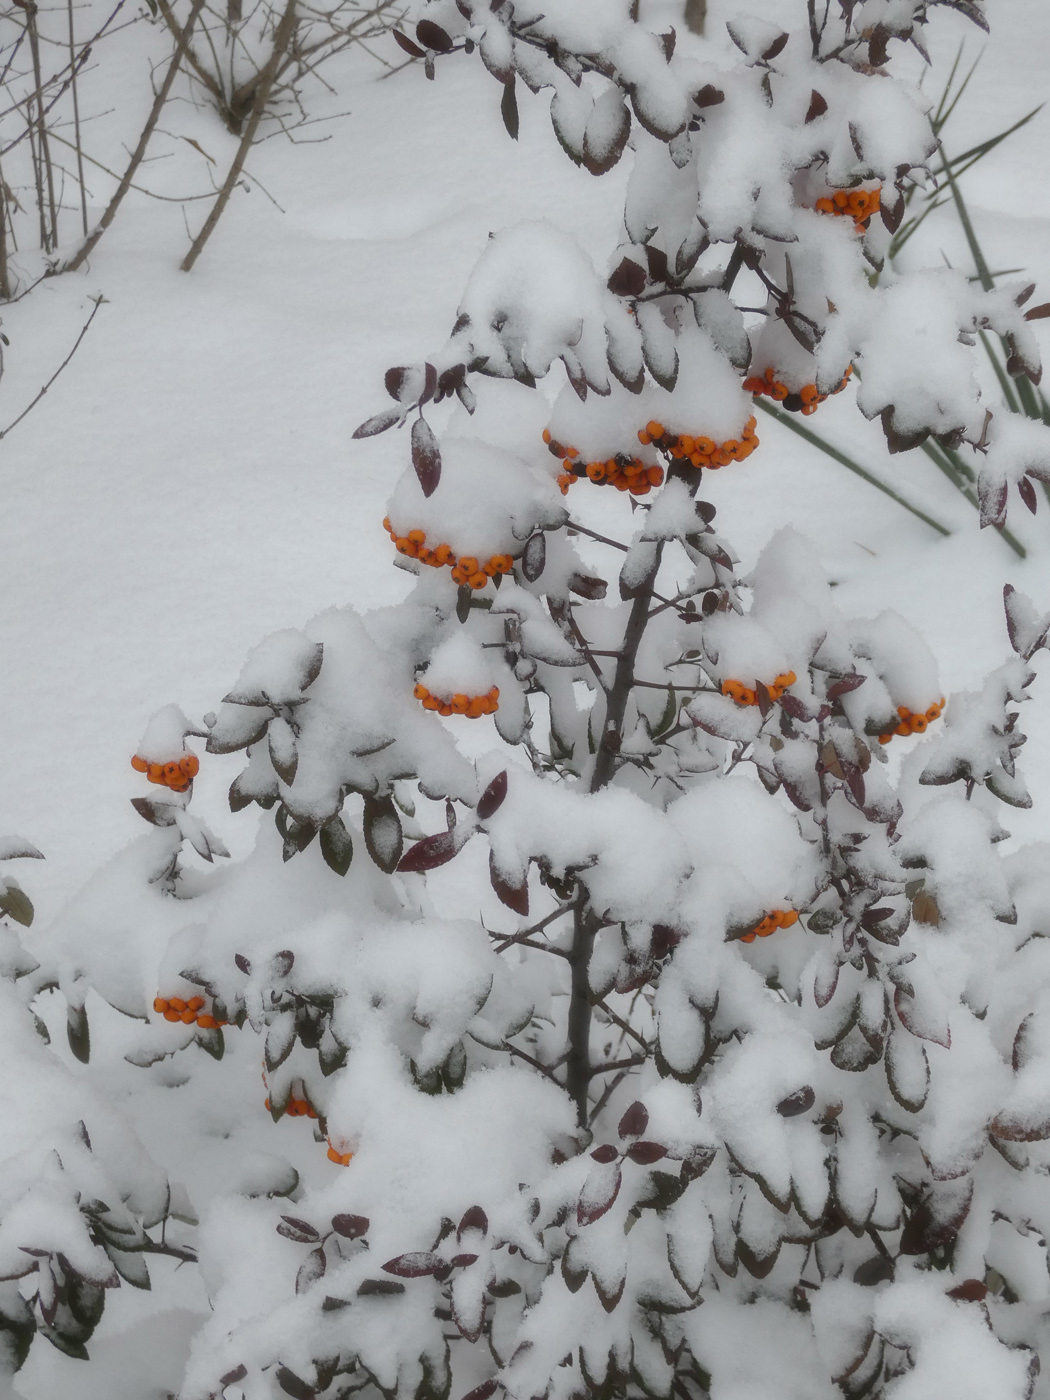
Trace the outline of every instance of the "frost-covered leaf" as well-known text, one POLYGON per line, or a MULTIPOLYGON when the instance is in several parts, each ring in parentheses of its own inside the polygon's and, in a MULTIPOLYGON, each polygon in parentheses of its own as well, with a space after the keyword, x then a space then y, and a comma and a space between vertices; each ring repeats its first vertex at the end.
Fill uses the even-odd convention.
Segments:
POLYGON ((393 799, 389 796, 382 798, 365 797, 362 821, 366 847, 374 863, 386 873, 393 873, 401 859, 403 848, 403 836, 401 823, 393 799))
POLYGON ((504 769, 489 783, 478 802, 477 813, 480 820, 486 821, 492 817, 502 804, 506 797, 508 782, 508 770, 504 769))
POLYGON ((440 481, 441 471, 441 456, 434 433, 424 418, 418 417, 413 424, 411 432, 411 445, 412 463, 424 495, 429 498, 437 488, 440 481))
POLYGON ((398 873, 422 873, 448 862, 454 857, 458 849, 455 834, 451 831, 444 831, 426 837, 414 844, 402 858, 397 867, 398 873))
POLYGON ((323 825, 320 831, 320 848, 326 863, 338 875, 345 876, 350 866, 353 856, 353 846, 352 837, 338 814, 323 825))
POLYGON ((1007 583, 1003 589, 1004 604, 1010 641, 1015 652, 1025 660, 1029 660, 1037 651, 1046 645, 1047 635, 1050 630, 1050 612, 1040 615, 1030 599, 1007 583))
POLYGON ((382 1265, 383 1271, 402 1278, 415 1278, 434 1275, 447 1267, 447 1261, 441 1256, 431 1251, 416 1251, 397 1256, 382 1265))
POLYGON ((597 1163, 589 1172, 577 1203, 576 1218, 580 1227, 592 1224, 603 1216, 615 1202, 622 1183, 622 1173, 618 1165, 597 1163))

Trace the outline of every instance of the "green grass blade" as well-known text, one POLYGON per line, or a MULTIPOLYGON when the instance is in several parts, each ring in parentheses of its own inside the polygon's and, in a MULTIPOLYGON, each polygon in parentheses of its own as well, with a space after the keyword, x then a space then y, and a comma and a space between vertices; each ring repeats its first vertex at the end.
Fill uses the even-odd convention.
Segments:
MULTIPOLYGON (((1046 104, 1041 103, 1024 117, 996 136, 984 141, 946 162, 950 166, 955 167, 967 162, 966 168, 975 163, 1015 132, 1024 126, 1038 114, 1046 104)), ((956 177, 963 172, 959 170, 955 170, 956 177)))
POLYGON ((754 401, 758 408, 831 458, 850 470, 942 535, 947 537, 952 533, 939 522, 918 508, 817 434, 759 398, 754 401))
POLYGON ((968 210, 950 166, 946 163, 942 169, 948 181, 956 208, 972 257, 983 287, 987 291, 993 290, 994 284, 971 222, 968 210))
MULTIPOLYGON (((955 107, 963 95, 973 75, 983 56, 983 49, 974 62, 966 76, 962 81, 947 110, 943 110, 943 103, 949 92, 951 81, 950 76, 938 114, 933 123, 935 132, 939 133, 950 117, 955 107)), ((962 51, 961 47, 951 76, 953 77, 962 51)))

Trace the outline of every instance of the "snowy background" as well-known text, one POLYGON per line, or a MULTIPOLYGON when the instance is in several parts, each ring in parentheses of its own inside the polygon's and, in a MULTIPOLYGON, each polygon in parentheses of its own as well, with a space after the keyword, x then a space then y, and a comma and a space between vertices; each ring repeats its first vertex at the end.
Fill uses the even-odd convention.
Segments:
MULTIPOLYGON (((627 163, 599 181, 569 164, 555 144, 544 99, 521 94, 521 139, 515 148, 498 118, 498 89, 474 59, 445 60, 430 84, 417 64, 390 74, 361 52, 337 59, 310 98, 313 145, 273 137, 252 151, 247 175, 192 274, 178 267, 208 204, 170 201, 208 188, 209 156, 224 171, 236 146, 210 106, 193 104, 188 85, 167 109, 140 181, 168 201, 131 194, 84 271, 47 281, 2 314, 9 342, 0 389, 0 428, 12 420, 65 356, 99 292, 106 299, 81 350, 39 407, 1 444, 0 830, 24 833, 48 858, 23 874, 38 909, 37 937, 86 878, 143 828, 127 800, 142 789, 128 762, 150 714, 171 700, 198 718, 230 688, 247 650, 273 629, 299 625, 325 606, 352 600, 361 609, 397 600, 408 590, 380 521, 408 450, 403 433, 352 444, 352 429, 386 403, 381 372, 390 364, 417 361, 446 340, 465 280, 491 232, 541 214, 575 233, 600 263, 614 247, 627 163)), ((1008 653, 1000 595, 1009 580, 1045 608, 1050 600, 1050 503, 1032 520, 1013 499, 1010 524, 1030 550, 1022 564, 920 452, 887 458, 878 426, 866 424, 843 393, 812 424, 953 531, 945 540, 871 488, 763 418, 762 448, 744 468, 709 481, 721 528, 749 565, 776 527, 790 522, 812 538, 851 616, 894 607, 922 631, 937 654, 945 693, 973 686, 1008 653)), ((992 268, 1023 268, 1038 282, 1037 301, 1050 297, 1050 188, 1044 178, 1048 109, 965 178, 970 210, 992 268)), ((1040 0, 994 0, 985 57, 945 133, 948 151, 960 151, 1015 121, 1049 95, 1050 9, 1040 0)), ((166 32, 143 23, 113 40, 81 87, 88 152, 119 168, 151 102, 149 63, 165 60, 166 32)), ((1016 840, 1050 839, 1050 694, 1045 686, 1021 721, 1031 737, 1022 764, 1036 808, 1006 815, 1016 840)), ((129 1400, 157 1382, 156 1332, 138 1349, 116 1332, 151 1298, 125 1291, 91 1348, 98 1359, 111 1347, 129 1400)), ((238 854, 250 848, 255 810, 230 817, 225 792, 241 762, 208 757, 197 782, 196 807, 238 854)), ((939 94, 960 40, 971 60, 987 41, 963 19, 938 13, 931 25, 931 93, 939 94)), ((906 262, 970 266, 960 228, 946 209, 908 246, 906 262)), ((20 1386, 34 1400, 55 1394, 59 1377, 79 1397, 77 1365, 37 1348, 20 1386)), ((734 0, 710 0, 709 42, 721 48, 734 0)), ((675 0, 642 0, 643 22, 677 21, 675 0)), ((172 1369, 194 1317, 166 1325, 172 1369)), ((791 0, 751 0, 770 19, 797 13, 791 0)), ((90 175, 95 216, 111 193, 105 176, 90 175)), ((202 1307, 200 1288, 186 1269, 186 1307, 202 1307)), ((26 282, 40 270, 32 253, 15 259, 26 282)), ((79 216, 65 214, 66 251, 74 249, 79 216)), ((165 1161, 161 1124, 149 1145, 165 1161)))

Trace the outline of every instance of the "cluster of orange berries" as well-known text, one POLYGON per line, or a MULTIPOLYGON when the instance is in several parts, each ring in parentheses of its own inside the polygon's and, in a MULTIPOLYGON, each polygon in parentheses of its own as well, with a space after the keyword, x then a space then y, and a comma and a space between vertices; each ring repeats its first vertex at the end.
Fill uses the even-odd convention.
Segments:
POLYGON ((889 733, 878 736, 881 745, 888 744, 895 735, 903 737, 913 734, 923 734, 930 723, 939 718, 946 702, 943 696, 939 701, 923 712, 912 712, 907 707, 899 706, 897 711, 901 722, 889 733))
POLYGON ((421 563, 437 568, 451 566, 454 582, 477 589, 485 587, 491 577, 511 573, 514 559, 508 554, 492 555, 484 564, 477 557, 463 556, 458 558, 447 543, 440 544, 433 549, 427 547, 425 531, 415 528, 401 537, 392 527, 389 518, 385 518, 383 524, 399 553, 405 556, 418 559, 421 563))
POLYGON ((186 754, 179 760, 161 764, 148 762, 136 754, 132 757, 131 764, 135 771, 145 774, 149 782, 167 787, 176 792, 183 792, 188 790, 191 781, 199 772, 199 761, 195 754, 186 754))
POLYGON ((880 208, 880 189, 869 190, 856 189, 850 190, 839 189, 831 196, 818 199, 815 205, 817 211, 838 216, 848 216, 853 218, 855 229, 859 232, 863 232, 872 215, 880 208))
MULTIPOLYGON (((721 693, 733 699, 740 706, 756 706, 759 702, 756 689, 744 686, 741 682, 733 679, 727 679, 721 683, 721 693)), ((778 700, 787 688, 794 684, 797 678, 793 670, 778 675, 767 688, 771 699, 778 700)))
POLYGON ((747 943, 753 942, 756 937, 761 938, 768 937, 779 928, 787 928, 795 924, 799 917, 798 912, 794 910, 787 910, 775 909, 765 916, 755 928, 749 933, 742 935, 740 941, 747 943))
POLYGON ((731 439, 718 443, 706 436, 675 435, 669 432, 658 421, 650 420, 637 436, 642 445, 655 445, 675 460, 687 460, 695 467, 707 467, 713 470, 727 465, 733 461, 742 462, 759 446, 759 440, 754 432, 758 421, 752 416, 746 425, 740 439, 731 439))
POLYGON ((621 453, 607 460, 584 463, 577 448, 564 446, 552 438, 549 430, 544 430, 543 437, 553 455, 564 461, 568 469, 556 478, 563 495, 567 494, 569 487, 578 479, 585 477, 597 485, 609 485, 637 496, 647 495, 653 488, 662 485, 665 471, 659 466, 649 466, 640 460, 621 453))
MULTIPOLYGON (((291 1096, 288 1101, 285 1112, 290 1116, 306 1116, 315 1120, 319 1116, 308 1099, 291 1096)), ((271 1111, 271 1102, 268 1096, 264 1104, 267 1111, 271 1111)))
POLYGON ((217 1019, 203 1010, 206 1004, 205 998, 197 996, 186 999, 178 997, 165 998, 158 996, 153 1003, 154 1011, 163 1016, 165 1020, 190 1025, 194 1024, 203 1029, 215 1029, 228 1023, 217 1019))
MULTIPOLYGON (((791 391, 786 384, 776 379, 775 371, 768 366, 762 377, 753 376, 744 380, 743 387, 746 391, 759 396, 765 394, 783 405, 788 411, 801 413, 806 416, 811 415, 830 395, 820 393, 815 384, 806 384, 796 393, 791 391)), ((837 394, 845 388, 852 372, 851 365, 837 387, 830 394, 837 394)))
POLYGON ((414 688, 414 697, 421 701, 424 709, 435 711, 443 716, 458 714, 474 719, 493 713, 498 709, 499 687, 493 686, 487 694, 472 697, 462 693, 453 694, 447 702, 432 695, 424 685, 417 683, 414 688))

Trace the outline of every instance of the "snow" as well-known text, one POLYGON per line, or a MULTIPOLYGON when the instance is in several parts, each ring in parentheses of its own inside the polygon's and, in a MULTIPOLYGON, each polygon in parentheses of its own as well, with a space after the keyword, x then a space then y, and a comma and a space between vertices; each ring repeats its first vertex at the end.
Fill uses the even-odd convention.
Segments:
MULTIPOLYGON (((177 757, 208 711, 232 727, 238 710, 298 704, 318 644, 325 652, 296 740, 301 814, 328 817, 347 782, 397 781, 401 757, 470 802, 484 784, 409 690, 439 626, 424 594, 410 619, 376 612, 408 591, 378 522, 408 451, 404 433, 350 448, 350 431, 382 403, 381 368, 438 347, 462 309, 474 352, 541 372, 561 354, 604 383, 604 339, 575 338, 579 322, 608 317, 606 216, 622 198, 629 168, 596 181, 561 157, 540 101, 521 93, 521 149, 501 131, 491 81, 462 59, 444 65, 434 86, 412 67, 381 83, 359 54, 340 71, 349 97, 318 95, 319 113, 354 108, 326 146, 268 143, 251 153, 250 176, 275 192, 288 214, 239 191, 192 276, 176 271, 186 237, 173 209, 133 195, 84 274, 53 279, 4 312, 8 420, 49 375, 84 319, 88 292, 107 293, 87 346, 6 445, 3 826, 24 830, 49 858, 22 877, 40 912, 28 945, 57 959, 74 1004, 86 972, 123 1018, 90 1001, 96 1058, 90 1071, 23 1054, 36 1035, 13 1000, 4 1109, 6 1152, 22 1151, 26 1204, 5 1204, 0 1246, 15 1254, 30 1228, 100 1278, 110 1270, 75 1232, 71 1190, 155 1211, 162 1175, 191 1182, 210 1251, 201 1262, 222 1319, 196 1343, 187 1395, 239 1361, 238 1345, 312 1340, 314 1317, 294 1302, 275 1320, 304 1252, 276 1233, 293 1160, 310 1159, 312 1202, 398 1220, 399 1236, 375 1240, 372 1269, 490 1191, 494 1202, 548 1171, 551 1140, 574 1126, 561 1096, 518 1069, 483 1069, 459 1098, 426 1100, 383 1038, 362 1041, 328 1108, 339 1145, 355 1151, 353 1188, 298 1122, 265 1118, 254 1032, 229 1029, 224 1064, 205 1062, 182 1027, 142 1023, 157 991, 186 993, 190 948, 222 965, 224 994, 243 989, 230 955, 261 959, 295 948, 295 991, 318 992, 321 969, 352 964, 357 981, 342 1013, 348 1042, 374 996, 398 1035, 416 1035, 421 1074, 443 1063, 479 1012, 477 926, 388 919, 349 799, 357 855, 345 888, 323 868, 316 844, 284 867, 265 812, 261 850, 224 883, 190 865, 208 911, 208 948, 195 912, 150 883, 172 856, 174 832, 142 829, 126 798, 144 791, 127 760, 177 757), (204 1148, 180 1140, 176 1110, 189 1057, 204 1064, 204 1148), (142 1146, 105 1113, 103 1093, 142 1096, 142 1146), (532 274, 499 306, 507 258, 525 254, 532 274), (167 1054, 148 1071, 121 1066, 121 1055, 148 1042, 167 1054), (67 1132, 82 1117, 111 1182, 67 1132), (394 730, 406 749, 358 755, 394 730), (334 774, 320 760, 335 745, 349 756, 334 774)), ((985 731, 1018 686, 1018 665, 968 702, 1007 651, 999 595, 1007 577, 1045 607, 1050 587, 1040 516, 1009 520, 1031 549, 1021 564, 917 453, 886 461, 876 433, 852 414, 852 390, 821 407, 818 425, 954 531, 946 541, 764 419, 760 454, 710 481, 720 528, 756 569, 754 614, 726 620, 717 663, 751 683, 812 654, 872 659, 857 706, 882 682, 895 707, 952 694, 946 733, 985 731)), ((662 995, 660 1035, 683 1067, 704 1048, 710 987, 723 978, 722 1018, 763 1032, 760 1063, 732 1043, 703 1111, 671 1080, 646 1093, 658 1142, 726 1144, 817 1215, 827 1177, 812 1118, 781 1119, 774 1104, 821 1075, 784 1031, 764 976, 801 977, 790 948, 722 946, 726 925, 810 894, 810 856, 791 814, 730 780, 715 811, 694 794, 660 812, 625 790, 586 806, 515 769, 535 798, 489 823, 499 866, 510 875, 541 856, 555 873, 575 868, 594 900, 645 940, 652 923, 690 912, 709 929, 680 960, 684 986, 662 995)), ((992 998, 987 1034, 967 1009, 951 1014, 952 1041, 970 1068, 946 1078, 949 1054, 894 1022, 890 1050, 907 1097, 924 1092, 926 1055, 937 1079, 922 1117, 921 1146, 940 1170, 967 1158, 1001 1100, 1023 1127, 1042 1106, 1045 1028, 1032 1022, 1030 1061, 1004 1096, 1010 1050, 1040 971, 1033 941, 1014 983, 992 998)), ((465 552, 516 550, 531 527, 560 513, 537 423, 519 439, 525 389, 507 384, 484 463, 448 444, 443 491, 425 503, 411 472, 394 489, 390 518, 436 530, 465 552), (466 507, 487 496, 504 511, 503 452, 526 439, 536 450, 511 537, 459 533, 466 507)), ((966 919, 968 902, 1018 907, 1018 941, 1041 929, 1046 894, 1017 870, 1008 891, 988 857, 988 819, 935 789, 905 836, 942 871, 941 912, 965 937, 967 963, 953 974, 932 930, 921 954, 973 1007, 1016 939, 1009 924, 966 919)), ((719 1400, 827 1399, 845 1347, 833 1310, 825 1334, 774 1301, 711 1298, 682 1324, 719 1400)), ((29 1400, 63 1394, 141 1397, 174 1389, 207 1301, 155 1259, 165 1306, 124 1287, 91 1345, 92 1373, 38 1345, 17 1385, 29 1400)), ((906 1278, 870 1295, 876 1324, 895 1347, 916 1346, 917 1369, 892 1383, 893 1397, 1024 1395, 1028 1355, 993 1348, 976 1306, 945 1299, 935 1279, 906 1278)), ((892 375, 865 372, 857 393, 871 413, 893 402, 902 432, 936 414, 977 437, 984 421, 955 412, 958 383, 931 383, 932 363, 973 362, 965 345, 926 346, 928 307, 961 293, 960 275, 942 272, 890 288, 868 352, 893 347, 892 375)), ((683 179, 700 181, 711 232, 782 227, 792 161, 770 140, 757 75, 726 92, 741 146, 700 139, 683 179), (716 149, 733 197, 715 201, 716 149)), ((967 177, 974 217, 996 267, 1022 261, 1045 276, 1047 218, 1038 120, 967 177)), ((425 674, 437 686, 500 689, 504 723, 514 701, 501 650, 482 650, 514 612, 528 647, 571 675, 576 655, 531 593, 505 581, 489 619, 454 631, 425 674)), ((949 130, 957 150, 1028 107, 1046 15, 1024 0, 1003 0, 987 58, 949 130)), ((545 1346, 515 1363, 524 1395, 584 1334, 593 1365, 624 1344, 622 1315, 606 1315, 592 1284, 572 1295, 557 1271, 532 1324, 545 1346)), ((869 1135, 845 1108, 835 1190, 853 1215, 893 1210, 869 1135)), ((180 104, 177 135, 148 176, 171 194, 202 166, 190 137, 221 160, 233 144, 209 110, 180 104)), ((225 792, 243 759, 203 754, 194 807, 240 857, 253 843, 256 814, 229 815, 225 792)), ((1047 836, 1048 700, 1037 684, 1023 717, 1032 812, 1009 812, 1016 837, 1047 836)), ((547 0, 542 25, 598 52, 614 41, 625 6, 547 0)), ((662 50, 649 40, 615 59, 646 89, 639 111, 668 127, 679 117, 662 50)), ((1044 461, 1038 432, 996 414, 982 468, 997 483, 1044 461)), ((703 1259, 719 1229, 718 1167, 675 1206, 672 1233, 703 1259)), ((387 1335, 378 1306, 357 1299, 353 1332, 370 1340, 377 1375, 391 1376, 399 1337, 429 1305, 421 1287, 387 1335)), ((683 416, 680 431, 738 432, 747 404, 710 374, 706 423, 683 416)), ((626 390, 607 399, 564 391, 551 410, 596 436, 626 390)), ((679 177, 661 146, 638 137, 659 173, 638 160, 629 179, 639 205, 679 177)), ((1037 1266, 997 1228, 990 1258, 1038 1304, 1037 1266)), ((744 1207, 752 1250, 780 1238, 773 1207, 749 1184, 744 1207)), ((528 998, 498 983, 488 995, 497 1040, 527 1008, 528 998)), ((686 503, 665 492, 641 533, 668 538, 684 525, 686 503)), ((853 233, 813 216, 812 243, 831 268, 853 233)), ((715 69, 716 42, 681 39, 675 73, 715 69)), ((940 215, 923 248, 968 268, 953 225, 940 215)), ((341 1259, 324 1286, 351 1296, 365 1265, 341 1259)), ((613 492, 592 492, 585 519, 613 532, 613 492)), ((879 165, 879 124, 858 110, 866 161, 879 165)), ((262 742, 252 741, 255 775, 284 796, 262 742)), ((594 1234, 594 1271, 611 1287, 616 1261, 594 1234)), ((949 57, 962 23, 940 18, 939 48, 949 57)), ((139 57, 163 51, 157 33, 132 32, 139 57)), ((842 319, 856 316, 864 289, 843 285, 842 319)), ((635 1364, 657 1383, 662 1363, 656 1345, 635 1364)), ((128 69, 137 101, 148 95, 145 63, 128 69)), ((711 35, 739 7, 712 2, 711 35)), ((98 150, 117 133, 121 116, 102 119, 98 150)), ((842 967, 844 1001, 863 980, 842 967)), ((708 335, 733 334, 713 308, 708 335)), ((833 335, 820 361, 834 378, 833 335)), ((988 736, 989 774, 1003 749, 988 736)), ((680 383, 701 370, 681 356, 680 383)))

